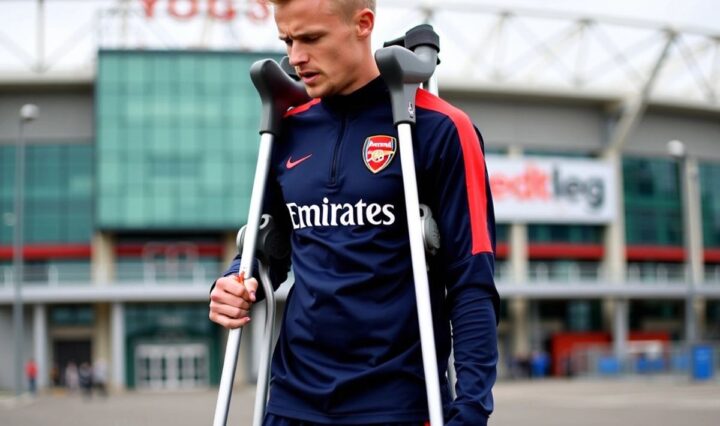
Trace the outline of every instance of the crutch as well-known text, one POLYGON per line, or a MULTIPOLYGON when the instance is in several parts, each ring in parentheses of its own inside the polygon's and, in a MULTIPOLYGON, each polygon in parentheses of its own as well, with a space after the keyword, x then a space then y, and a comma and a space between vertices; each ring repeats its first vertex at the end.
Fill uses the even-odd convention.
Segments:
MULTIPOLYGON (((425 243, 425 252, 433 256, 439 248, 440 244, 439 230, 437 232, 437 226, 431 215, 428 207, 421 204, 421 219, 423 222, 423 240, 425 243)), ((455 388, 455 384, 457 380, 456 373, 454 366, 454 355, 452 349, 449 359, 447 375, 450 386, 449 387, 450 394, 453 399, 456 397, 455 388)), ((434 72, 430 78, 423 83, 423 88, 432 94, 437 96, 439 95, 437 79, 437 74, 434 72)), ((406 47, 406 37, 404 36, 385 42, 382 47, 397 46, 406 47)), ((412 44, 418 42, 411 39, 412 44)), ((441 61, 438 59, 437 64, 441 61)))
POLYGON ((398 127, 399 145, 413 271, 426 389, 431 426, 439 426, 444 423, 443 416, 429 290, 429 284, 427 275, 424 243, 421 231, 420 209, 412 141, 412 127, 415 123, 415 94, 421 83, 426 82, 433 76, 439 52, 439 38, 430 25, 420 25, 408 31, 404 39, 405 48, 395 45, 376 50, 375 59, 382 76, 390 90, 394 124, 398 127))
MULTIPOLYGON (((237 239, 242 240, 241 261, 238 274, 246 278, 252 277, 252 269, 261 222, 262 205, 270 162, 273 142, 279 131, 283 115, 290 107, 306 103, 309 99, 303 86, 290 78, 274 60, 266 59, 254 63, 250 70, 250 77, 260 96, 262 107, 259 150, 249 208, 248 218, 243 237, 237 239)), ((260 425, 264 414, 268 379, 272 326, 274 319, 274 290, 265 270, 261 267, 260 279, 265 293, 267 306, 266 313, 266 343, 261 350, 260 369, 253 424, 260 425)), ((222 373, 213 422, 214 426, 226 426, 242 331, 242 327, 230 331, 227 342, 222 373)), ((269 225, 269 220, 263 218, 263 224, 269 225)))

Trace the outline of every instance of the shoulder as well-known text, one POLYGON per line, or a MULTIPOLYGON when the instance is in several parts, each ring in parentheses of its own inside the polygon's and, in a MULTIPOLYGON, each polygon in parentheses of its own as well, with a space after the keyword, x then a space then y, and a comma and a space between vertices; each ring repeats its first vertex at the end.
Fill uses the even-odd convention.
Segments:
POLYGON ((465 112, 446 101, 436 96, 425 90, 419 89, 416 95, 416 106, 418 110, 418 127, 423 123, 434 128, 426 128, 426 131, 436 134, 447 134, 450 132, 455 135, 461 142, 463 146, 470 144, 473 145, 479 143, 479 134, 470 118, 465 112))
POLYGON ((471 119, 465 112, 446 101, 433 94, 423 89, 419 89, 416 94, 416 105, 419 110, 424 110, 440 117, 444 117, 448 121, 454 125, 459 131, 462 128, 469 128, 471 131, 474 127, 471 119))

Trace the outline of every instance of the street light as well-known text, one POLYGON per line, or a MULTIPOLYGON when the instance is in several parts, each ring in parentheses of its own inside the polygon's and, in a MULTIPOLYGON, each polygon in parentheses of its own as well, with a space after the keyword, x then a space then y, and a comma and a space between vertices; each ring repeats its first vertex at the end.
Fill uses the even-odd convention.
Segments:
POLYGON ((22 284, 24 275, 23 266, 23 236, 25 169, 25 149, 24 130, 25 124, 38 118, 39 110, 35 104, 26 104, 21 107, 19 117, 19 131, 16 149, 15 176, 14 225, 13 250, 14 299, 13 316, 15 343, 15 395, 21 395, 23 384, 23 319, 22 284))
POLYGON ((672 140, 667 143, 668 153, 677 160, 679 175, 681 199, 683 211, 683 239, 685 256, 687 287, 685 302, 685 337, 689 356, 691 355, 692 347, 696 340, 696 325, 694 307, 696 276, 695 272, 698 253, 694 246, 701 235, 693 235, 698 232, 693 228, 700 225, 693 222, 700 219, 695 217, 698 212, 700 202, 697 198, 697 171, 691 167, 685 144, 678 140, 672 140))

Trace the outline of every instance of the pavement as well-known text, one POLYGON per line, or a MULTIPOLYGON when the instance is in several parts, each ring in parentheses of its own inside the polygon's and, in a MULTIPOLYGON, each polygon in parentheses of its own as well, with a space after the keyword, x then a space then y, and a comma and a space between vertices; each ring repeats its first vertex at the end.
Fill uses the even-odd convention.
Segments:
MULTIPOLYGON (((659 379, 636 380, 615 379, 604 381, 575 380, 515 381, 499 382, 494 389, 496 410, 489 423, 493 426, 593 426, 598 425, 713 426, 720 424, 720 380, 705 384, 659 379)), ((162 426, 211 425, 217 394, 217 389, 199 391, 173 392, 130 392, 112 393, 106 398, 94 396, 88 400, 79 395, 58 391, 45 392, 35 397, 0 395, 0 426, 105 426, 162 426)), ((233 393, 228 425, 251 425, 254 387, 237 387, 233 393)))

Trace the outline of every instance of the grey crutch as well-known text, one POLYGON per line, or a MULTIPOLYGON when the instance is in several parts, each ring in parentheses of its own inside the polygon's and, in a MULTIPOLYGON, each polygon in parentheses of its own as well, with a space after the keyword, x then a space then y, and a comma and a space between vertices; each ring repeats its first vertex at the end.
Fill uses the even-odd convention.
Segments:
MULTIPOLYGON (((261 136, 257 162, 249 208, 248 219, 242 243, 241 259, 239 274, 246 278, 253 276, 253 264, 261 221, 262 206, 274 139, 278 134, 283 114, 292 106, 300 105, 309 99, 303 86, 290 78, 274 60, 266 59, 254 63, 250 70, 251 79, 261 98, 262 112, 259 132, 261 136)), ((227 342, 221 379, 213 422, 214 426, 226 426, 241 337, 242 328, 230 330, 227 342)), ((267 374, 262 384, 262 373, 259 378, 259 386, 264 386, 265 390, 261 393, 259 388, 256 397, 256 408, 254 416, 262 421, 267 391, 267 374), (257 410, 258 400, 262 401, 262 410, 257 410)), ((260 279, 269 304, 274 303, 273 288, 266 275, 260 279)), ((262 354, 267 360, 261 359, 261 364, 269 363, 269 348, 263 348, 262 354)), ((271 309, 267 309, 266 313, 270 318, 271 309)), ((270 370, 265 366, 261 366, 266 371, 270 370)), ((272 328, 265 331, 271 334, 272 328)))
POLYGON ((425 249, 423 239, 412 140, 412 127, 415 123, 415 96, 420 85, 430 80, 434 73, 439 51, 439 38, 430 25, 420 25, 407 32, 404 38, 405 48, 395 45, 378 50, 374 55, 382 76, 390 90, 394 123, 398 131, 400 155, 414 280, 426 389, 431 426, 439 426, 443 424, 443 415, 429 291, 429 284, 426 267, 425 249))

